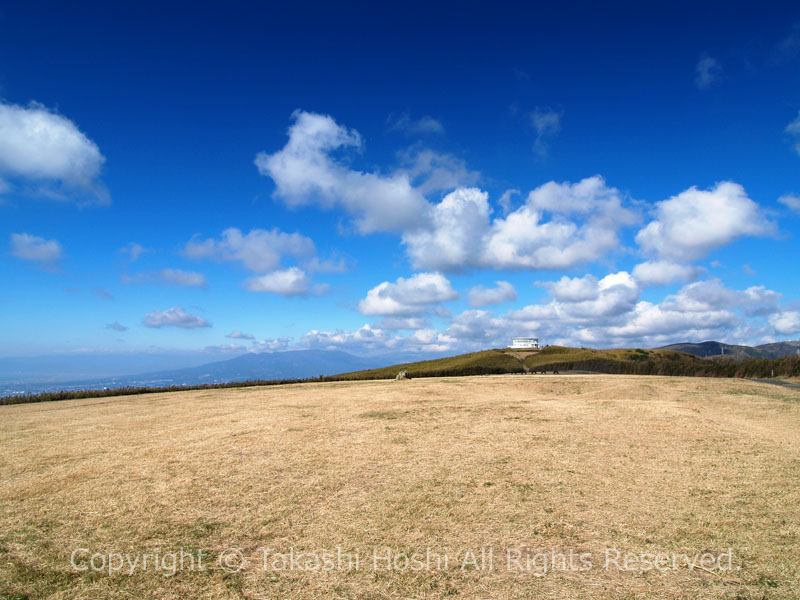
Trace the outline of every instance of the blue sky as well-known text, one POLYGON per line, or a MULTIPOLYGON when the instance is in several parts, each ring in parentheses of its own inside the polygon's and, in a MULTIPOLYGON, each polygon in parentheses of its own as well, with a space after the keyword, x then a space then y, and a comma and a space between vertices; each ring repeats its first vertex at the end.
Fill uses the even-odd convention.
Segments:
POLYGON ((0 7, 0 357, 70 352, 252 351, 318 347, 365 353, 396 351, 465 351, 505 344, 512 334, 536 334, 545 343, 597 346, 654 346, 684 340, 755 343, 800 337, 800 283, 797 266, 800 195, 800 8, 794 2, 751 5, 676 3, 654 9, 638 4, 549 6, 437 4, 268 7, 135 4, 127 7, 13 1, 0 7))

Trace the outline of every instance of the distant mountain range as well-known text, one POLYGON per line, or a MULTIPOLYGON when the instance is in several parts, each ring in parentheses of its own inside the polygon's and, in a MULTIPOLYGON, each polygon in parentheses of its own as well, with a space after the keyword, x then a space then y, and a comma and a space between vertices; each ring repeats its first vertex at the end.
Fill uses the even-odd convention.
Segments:
POLYGON ((796 354, 800 354, 800 340, 764 344, 759 346, 731 345, 713 341, 709 341, 698 343, 681 343, 664 346, 658 349, 678 351, 692 354, 696 356, 703 357, 730 356, 734 358, 779 358, 796 354))
POLYGON ((307 378, 322 375, 330 375, 382 365, 388 360, 394 360, 396 356, 360 357, 342 351, 326 350, 296 350, 280 352, 250 353, 227 360, 208 363, 201 366, 149 373, 126 379, 140 380, 145 379, 163 385, 173 384, 177 385, 186 384, 221 383, 234 381, 307 378))
POLYGON ((158 387, 256 380, 289 379, 301 379, 367 369, 416 360, 439 358, 444 354, 397 353, 363 357, 336 350, 296 350, 283 352, 249 353, 230 359, 176 369, 98 378, 77 377, 71 379, 65 375, 60 381, 50 377, 42 377, 37 380, 30 377, 15 379, 12 371, 0 374, 0 396, 37 393, 48 391, 114 388, 127 387, 158 387))

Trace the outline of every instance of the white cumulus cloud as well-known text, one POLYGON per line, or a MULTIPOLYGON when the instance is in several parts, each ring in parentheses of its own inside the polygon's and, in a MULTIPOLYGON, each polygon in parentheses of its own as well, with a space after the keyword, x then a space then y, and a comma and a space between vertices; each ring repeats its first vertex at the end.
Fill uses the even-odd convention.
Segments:
POLYGON ((638 232, 635 239, 644 251, 668 260, 689 261, 701 258, 716 248, 726 245, 743 236, 762 236, 772 234, 776 225, 767 219, 759 205, 749 198, 741 185, 733 182, 720 182, 707 191, 692 187, 676 196, 657 203, 655 207, 655 219, 638 232))
POLYGON ((634 308, 641 292, 639 287, 629 273, 622 271, 608 275, 599 280, 591 275, 573 278, 563 277, 557 282, 541 284, 549 288, 552 299, 548 303, 530 305, 508 313, 507 317, 511 322, 523 325, 529 330, 535 331, 542 335, 556 332, 560 339, 568 337, 571 331, 594 324, 616 322, 622 319, 634 308))
POLYGON ((635 213, 624 206, 620 193, 614 188, 607 187, 603 178, 595 176, 573 184, 549 182, 532 191, 527 198, 526 204, 501 219, 495 220, 487 236, 483 264, 495 268, 520 269, 566 269, 582 263, 593 262, 619 246, 618 230, 636 221, 635 213))
POLYGON ((508 331, 515 331, 508 328, 507 322, 503 319, 495 318, 491 312, 486 310, 467 310, 452 318, 450 324, 440 336, 440 341, 458 347, 466 344, 466 347, 489 347, 498 345, 497 340, 509 335, 508 331))
POLYGON ((63 257, 63 251, 61 245, 57 240, 47 240, 43 238, 25 233, 15 233, 10 235, 11 250, 11 254, 20 259, 45 263, 54 263, 63 257))
POLYGON ((769 323, 773 326, 776 332, 783 335, 792 336, 800 333, 800 311, 785 311, 772 315, 768 319, 769 323))
POLYGON ((697 278, 701 274, 702 269, 694 266, 659 260, 660 261, 647 261, 636 265, 633 270, 633 277, 643 286, 658 286, 667 285, 674 282, 686 282, 697 278))
POLYGON ((297 267, 292 267, 287 269, 274 271, 266 274, 251 278, 244 284, 250 291, 259 292, 267 292, 279 294, 285 296, 293 296, 308 295, 311 290, 311 279, 303 270, 297 267))
MULTIPOLYGON (((510 190, 497 200, 503 214, 494 216, 487 192, 473 186, 478 174, 469 171, 461 160, 416 147, 404 153, 405 166, 389 173, 353 169, 341 151, 362 149, 362 136, 325 115, 295 111, 287 144, 276 153, 259 153, 255 162, 260 172, 274 179, 276 196, 291 206, 315 205, 326 209, 341 208, 350 216, 362 234, 379 231, 399 233, 412 268, 422 271, 461 272, 473 269, 519 270, 562 270, 596 262, 621 248, 621 231, 640 222, 637 204, 597 175, 577 182, 547 182, 529 193, 523 204, 512 211, 511 198, 516 190, 510 190), (446 194, 440 200, 428 200, 434 192, 446 194)), ((708 191, 693 187, 655 205, 654 217, 636 236, 639 247, 653 258, 638 269, 637 276, 643 285, 689 280, 698 273, 685 265, 742 236, 772 234, 777 228, 736 182, 721 182, 708 191)), ((535 127, 543 133, 557 131, 559 112, 541 109, 532 117, 535 127)), ((198 246, 186 249, 200 254, 211 251, 198 246)))
POLYGON ((680 310, 672 310, 664 306, 643 301, 636 304, 631 314, 621 324, 612 324, 606 327, 596 327, 586 330, 585 340, 596 343, 604 339, 616 345, 621 345, 631 340, 648 345, 664 345, 671 342, 690 340, 700 341, 724 335, 741 321, 737 315, 727 310, 712 310, 688 312, 680 310))
POLYGON ((365 325, 355 331, 350 332, 341 330, 331 331, 312 330, 303 335, 301 339, 301 345, 305 347, 325 349, 346 349, 350 351, 357 352, 390 349, 398 345, 394 337, 386 331, 367 325, 365 325))
POLYGON ((362 233, 378 231, 396 231, 415 226, 428 205, 423 195, 413 187, 407 174, 384 175, 354 170, 330 155, 336 150, 362 147, 362 141, 359 133, 341 126, 330 116, 295 110, 289 133, 289 140, 284 148, 272 154, 261 152, 256 156, 255 163, 260 173, 271 177, 276 185, 275 195, 291 207, 315 204, 327 209, 340 206, 353 216, 356 225, 362 233))
POLYGON ((384 282, 369 290, 366 297, 360 301, 358 306, 361 313, 367 315, 392 316, 410 316, 421 315, 432 305, 447 301, 456 299, 458 294, 452 287, 449 281, 439 273, 418 273, 408 278, 399 277, 395 283, 384 282))
POLYGON ((41 104, 32 103, 26 107, 0 102, 0 173, 9 179, 35 184, 46 195, 59 198, 76 197, 102 203, 109 202, 108 192, 98 178, 105 159, 96 144, 80 131, 74 123, 65 117, 49 110, 41 104))
POLYGON ((562 269, 597 260, 619 245, 618 231, 624 226, 633 224, 637 218, 635 212, 625 206, 618 190, 608 187, 602 177, 594 176, 573 184, 549 182, 532 191, 528 196, 524 205, 502 218, 492 219, 487 193, 475 188, 458 189, 445 196, 432 210, 428 226, 405 234, 403 238, 411 262, 416 268, 446 271, 456 271, 472 268, 515 269, 562 269))
POLYGON ((550 287, 552 301, 528 306, 505 316, 512 330, 517 323, 554 343, 608 347, 631 345, 653 347, 681 341, 725 340, 747 335, 760 328, 758 318, 771 316, 780 310, 781 295, 760 285, 741 290, 729 289, 717 279, 689 283, 659 303, 640 301, 641 290, 632 276, 623 271, 597 280, 590 275, 580 278, 565 278, 550 287), (591 289, 596 282, 596 295, 591 289))
POLYGON ((488 203, 488 194, 476 188, 462 188, 447 194, 430 212, 429 227, 406 233, 403 237, 411 263, 416 268, 453 271, 480 265, 483 259, 483 249, 484 239, 488 232, 490 214, 491 210, 488 203))
POLYGON ((236 330, 225 336, 228 338, 235 339, 249 340, 253 340, 256 338, 252 334, 246 333, 236 330))
POLYGON ((469 290, 468 295, 469 305, 473 307, 493 305, 517 299, 517 294, 513 285, 506 281, 495 281, 496 287, 492 288, 487 288, 481 285, 475 286, 469 290))
POLYGON ((195 238, 189 241, 182 250, 183 255, 192 259, 210 259, 218 261, 239 261, 246 269, 256 272, 266 272, 276 269, 280 264, 282 256, 288 255, 298 259, 310 259, 316 254, 315 245, 311 239, 298 233, 283 233, 276 228, 271 230, 255 229, 246 234, 234 227, 223 230, 220 241, 210 238, 203 240, 195 238))
POLYGON ((739 308, 747 315, 761 315, 773 313, 779 309, 781 294, 768 289, 763 286, 753 286, 743 290, 736 290, 729 288, 720 280, 715 278, 691 283, 683 287, 677 294, 668 296, 662 303, 663 306, 672 310, 687 312, 709 311, 713 310, 739 308))
POLYGON ((142 323, 145 327, 154 328, 170 327, 187 328, 196 328, 211 327, 211 323, 202 317, 188 312, 181 307, 173 307, 164 311, 158 310, 145 314, 142 323))
POLYGON ((403 329, 416 330, 420 330, 427 327, 427 323, 425 319, 421 317, 385 317, 373 325, 376 328, 384 330, 399 330, 403 329))
POLYGON ((569 302, 577 302, 596 299, 599 294, 598 280, 592 274, 588 274, 582 277, 572 277, 564 276, 556 282, 545 282, 537 284, 549 289, 550 294, 555 300, 569 302))

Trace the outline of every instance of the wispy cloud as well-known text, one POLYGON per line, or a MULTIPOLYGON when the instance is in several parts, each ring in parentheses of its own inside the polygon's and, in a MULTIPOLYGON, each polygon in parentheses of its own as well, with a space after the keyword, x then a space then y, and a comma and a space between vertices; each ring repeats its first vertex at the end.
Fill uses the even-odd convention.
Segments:
POLYGON ((133 275, 123 274, 120 279, 126 284, 147 283, 158 283, 180 287, 199 287, 203 288, 207 287, 207 281, 205 275, 196 272, 167 268, 157 272, 143 273, 138 273, 133 275))
POLYGON ((781 61, 790 60, 794 58, 800 54, 800 20, 792 24, 789 34, 778 43, 777 48, 781 61))
POLYGON ((695 67, 695 84, 698 89, 705 90, 709 89, 712 85, 720 80, 722 76, 722 67, 718 60, 706 54, 702 54, 695 67))
POLYGON ((783 204, 793 212, 800 213, 800 196, 794 195, 784 195, 777 200, 783 204))
POLYGON ((395 175, 406 175, 415 189, 423 195, 427 195, 433 192, 448 191, 456 188, 476 184, 480 178, 480 173, 469 169, 465 161, 450 154, 437 152, 428 148, 416 146, 397 154, 403 165, 395 171, 395 175))
POLYGON ((505 216, 511 211, 511 200, 513 196, 522 194, 519 189, 507 189, 501 196, 498 201, 498 202, 505 216))
POLYGON ((123 332, 128 330, 128 327, 121 324, 117 321, 113 322, 105 325, 105 329, 111 330, 119 332, 123 332))
POLYGON ((561 121, 563 113, 547 107, 537 107, 529 114, 530 122, 536 132, 536 136, 533 148, 536 155, 541 159, 545 159, 549 154, 551 141, 561 130, 561 121))
POLYGON ((526 82, 531 81, 531 75, 525 70, 518 67, 512 67, 512 73, 516 80, 526 82))
POLYGON ((387 119, 387 130, 405 133, 411 135, 438 134, 444 133, 444 127, 440 121, 430 116, 426 115, 415 119, 411 117, 408 112, 404 112, 397 115, 391 113, 387 119))
POLYGON ((786 133, 793 138, 794 146, 795 151, 800 155, 800 110, 797 117, 793 121, 789 123, 785 129, 786 133))
POLYGON ((196 272, 177 269, 172 269, 168 268, 162 270, 157 273, 157 277, 162 281, 168 284, 184 287, 207 287, 207 281, 205 275, 196 272))
POLYGON ((130 263, 136 262, 144 253, 152 252, 152 249, 146 248, 135 242, 131 242, 119 250, 120 253, 128 255, 128 259, 130 263))

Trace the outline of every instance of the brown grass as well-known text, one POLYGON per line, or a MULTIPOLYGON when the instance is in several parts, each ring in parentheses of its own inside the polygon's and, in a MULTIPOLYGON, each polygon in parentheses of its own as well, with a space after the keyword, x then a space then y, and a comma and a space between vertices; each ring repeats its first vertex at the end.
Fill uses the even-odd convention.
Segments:
POLYGON ((800 395, 797 391, 745 381, 633 376, 503 376, 307 384, 268 388, 245 388, 0 407, 0 598, 191 598, 195 599, 340 598, 800 598, 800 486, 800 395), (107 554, 206 550, 205 571, 180 571, 171 578, 152 570, 113 574, 75 572, 70 565, 70 552, 80 547, 107 554), (734 572, 681 568, 659 572, 605 570, 603 556, 610 546, 625 552, 720 553, 732 548, 734 572), (310 571, 262 569, 260 547, 309 552, 342 549, 361 557, 359 570, 310 571), (510 548, 525 553, 591 553, 593 568, 588 571, 517 572, 506 569, 504 552, 510 548), (450 556, 449 569, 413 571, 373 570, 372 551, 387 547, 397 553, 435 551, 450 556), (239 573, 227 573, 216 567, 217 555, 227 547, 241 548, 249 564, 239 573), (494 548, 494 568, 460 569, 465 552, 494 548))

